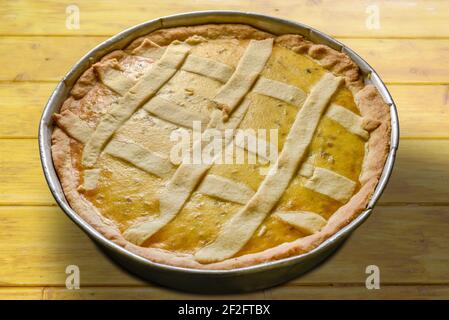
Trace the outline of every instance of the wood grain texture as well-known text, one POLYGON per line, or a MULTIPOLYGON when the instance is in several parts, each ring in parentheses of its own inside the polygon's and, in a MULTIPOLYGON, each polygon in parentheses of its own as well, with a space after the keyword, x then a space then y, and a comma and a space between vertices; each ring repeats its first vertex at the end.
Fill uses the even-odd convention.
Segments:
MULTIPOLYGON (((339 39, 358 53, 375 68, 384 81, 392 83, 449 83, 449 40, 441 39, 436 40, 424 39, 352 39, 339 39)), ((0 55, 0 63, 3 67, 0 80, 7 81, 58 81, 69 71, 70 67, 92 48, 107 38, 104 37, 0 37, 0 51, 4 54, 0 55), (57 55, 54 54, 57 47, 57 55), (20 55, 15 54, 20 51, 20 55)))
POLYGON ((8 1, 0 5, 0 62, 2 69, 0 76, 0 228, 0 299, 264 299, 404 299, 449 299, 449 293, 449 235, 449 113, 449 2, 434 0, 423 1, 359 0, 281 0, 256 1, 244 0, 210 1, 206 0, 162 1, 130 0, 123 7, 123 1, 79 0, 75 2, 80 10, 80 29, 66 29, 67 6, 75 3, 68 0, 45 1, 29 0, 8 1), (103 254, 81 230, 70 221, 55 204, 43 177, 37 147, 37 128, 42 109, 56 84, 80 57, 108 37, 138 23, 161 16, 182 12, 209 9, 228 9, 264 13, 305 23, 337 38, 365 58, 388 84, 399 111, 401 131, 401 142, 393 176, 372 216, 343 244, 342 248, 314 270, 280 287, 247 294, 226 296, 188 294, 159 287, 135 277, 119 267, 103 254), (65 290, 65 268, 71 264, 79 265, 81 272, 81 290, 65 290), (381 290, 367 290, 364 285, 366 265, 378 265, 381 272, 381 290), (369 28, 366 21, 378 8, 380 28, 369 28))
POLYGON ((1 139, 0 144, 0 204, 5 204, 28 205, 32 204, 45 205, 52 205, 55 203, 44 178, 40 162, 37 139, 1 139))
MULTIPOLYGON (((446 184, 449 179, 449 140, 402 140, 400 146, 395 167, 392 177, 380 201, 381 204, 414 203, 428 204, 439 203, 449 203, 449 189, 446 184)), ((54 201, 44 179, 40 163, 36 139, 0 139, 0 154, 2 158, 0 170, 0 205, 53 205, 54 201)))
POLYGON ((395 285, 391 286, 384 286, 377 290, 367 290, 364 286, 359 285, 355 286, 294 286, 282 287, 246 294, 224 295, 200 295, 183 293, 166 289, 150 287, 146 288, 137 287, 96 287, 82 288, 79 290, 70 290, 59 287, 6 288, 0 288, 0 299, 45 300, 53 300, 57 299, 64 300, 101 300, 105 299, 116 300, 156 300, 167 299, 174 300, 217 299, 274 300, 278 299, 293 300, 326 299, 362 299, 366 300, 373 299, 447 299, 449 292, 449 286, 443 285, 431 286, 427 285, 399 286, 395 285))
POLYGON ((46 83, 12 82, 10 83, 0 83, 0 138, 37 138, 39 121, 44 107, 57 83, 46 83))
POLYGON ((449 140, 401 140, 392 176, 385 191, 384 192, 380 202, 386 204, 390 203, 403 204, 411 203, 430 204, 438 203, 447 205, 449 202, 449 190, 448 186, 449 176, 449 140))
MULTIPOLYGON (((398 108, 400 120, 400 129, 401 138, 449 138, 449 85, 400 85, 389 85, 388 87, 398 108)), ((0 138, 37 138, 39 120, 44 106, 57 83, 4 82, 0 84, 0 138)))
POLYGON ((379 0, 374 2, 367 0, 325 0, 317 1, 287 0, 265 1, 235 0, 220 1, 194 0, 177 1, 175 0, 155 1, 135 0, 126 2, 126 9, 121 0, 80 0, 76 1, 80 11, 80 29, 66 29, 66 7, 75 2, 67 0, 48 1, 7 1, 0 8, 0 14, 3 18, 0 30, 0 34, 11 35, 23 34, 36 35, 111 35, 142 22, 166 15, 201 10, 236 10, 262 13, 299 21, 335 36, 380 37, 449 37, 447 22, 449 18, 449 2, 436 0, 418 1, 403 0, 399 1, 379 0), (377 12, 379 13, 380 23, 378 27, 369 27, 366 21, 377 12))
POLYGON ((449 138, 449 85, 429 85, 425 86, 411 85, 388 85, 388 88, 394 100, 397 107, 400 121, 400 135, 402 139, 419 138, 449 138))
POLYGON ((3 68, 2 72, 0 76, 0 80, 7 81, 59 81, 80 58, 90 50, 107 38, 88 37, 84 38, 78 37, 59 38, 57 37, 0 37, 0 50, 2 54, 0 57, 0 62, 3 68))
POLYGON ((292 300, 327 299, 335 299, 339 300, 354 299, 368 300, 379 299, 417 299, 421 300, 434 299, 446 299, 449 295, 449 286, 444 285, 432 286, 419 285, 407 286, 383 286, 378 290, 368 290, 363 286, 360 285, 356 286, 340 286, 318 287, 311 286, 309 287, 280 287, 268 291, 266 295, 267 299, 292 300))
POLYGON ((447 58, 449 51, 449 40, 411 39, 343 39, 342 42, 350 48, 354 50, 372 66, 385 82, 394 83, 447 83, 449 72, 449 59, 447 58))
MULTIPOLYGON (((300 286, 346 284, 364 284, 366 277, 365 270, 368 265, 377 265, 381 272, 381 285, 423 284, 449 284, 449 275, 446 268, 449 263, 449 235, 447 231, 449 227, 449 208, 445 206, 424 207, 420 206, 408 206, 380 207, 379 205, 365 224, 360 227, 341 248, 325 262, 312 271, 292 281, 290 285, 300 286)), ((21 286, 25 285, 40 286, 64 286, 66 277, 65 270, 68 265, 77 265, 80 269, 81 286, 146 286, 151 285, 134 277, 111 262, 92 242, 81 230, 77 227, 56 207, 0 207, 0 221, 5 231, 0 234, 0 266, 0 286, 21 286)))
POLYGON ((106 299, 115 300, 158 300, 167 299, 174 300, 199 299, 203 300, 218 299, 241 299, 250 300, 255 299, 259 300, 266 299, 266 293, 263 291, 253 292, 255 293, 220 295, 207 295, 191 294, 158 287, 93 287, 81 288, 78 290, 70 290, 63 287, 40 287, 14 287, 10 288, 4 287, 0 288, 0 300, 85 300, 102 300, 106 299))
POLYGON ((44 288, 37 287, 27 288, 22 288, 14 287, 10 288, 6 287, 0 287, 0 300, 41 300, 43 296, 43 294, 44 288))
POLYGON ((221 295, 208 295, 192 294, 173 290, 159 287, 126 287, 118 288, 98 287, 80 288, 80 290, 68 290, 64 288, 54 287, 44 288, 42 298, 45 300, 64 299, 72 299, 83 300, 87 299, 92 300, 102 300, 106 299, 113 300, 170 300, 180 300, 195 299, 206 300, 231 299, 229 300, 238 299, 251 300, 255 299, 259 300, 266 299, 266 295, 264 291, 259 291, 250 293, 221 295))
POLYGON ((123 271, 107 258, 103 254, 75 224, 57 207, 29 207, 0 207, 0 222, 2 226, 6 226, 0 236, 1 250, 0 259, 0 285, 6 286, 19 285, 65 285, 66 274, 65 270, 68 265, 77 265, 80 269, 81 284, 88 285, 129 285, 144 284, 140 280, 123 271))

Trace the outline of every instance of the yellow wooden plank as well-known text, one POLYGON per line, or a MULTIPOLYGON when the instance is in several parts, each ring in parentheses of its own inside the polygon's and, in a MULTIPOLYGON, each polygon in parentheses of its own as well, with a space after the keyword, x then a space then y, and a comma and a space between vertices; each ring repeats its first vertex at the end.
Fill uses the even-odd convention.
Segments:
POLYGON ((0 61, 3 70, 0 76, 0 80, 17 81, 34 81, 38 80, 51 81, 59 81, 79 59, 91 49, 106 38, 88 37, 83 38, 75 37, 64 38, 52 37, 4 37, 0 39, 0 49, 2 53, 0 57, 0 61))
POLYGON ((37 139, 33 139, 29 140, 13 139, 11 140, 0 140, 0 204, 53 204, 54 200, 49 190, 44 178, 40 162, 37 139))
POLYGON ((202 0, 187 0, 183 1, 169 0, 150 1, 140 0, 127 1, 125 8, 121 0, 79 0, 75 2, 80 12, 80 29, 66 28, 66 7, 75 3, 69 0, 49 1, 23 1, 8 1, 0 7, 1 24, 0 34, 18 34, 37 35, 49 34, 68 35, 110 35, 136 24, 162 16, 178 13, 201 10, 236 10, 257 12, 294 20, 310 25, 330 34, 342 36, 435 37, 449 36, 449 31, 447 27, 449 4, 444 1, 414 1, 408 0, 396 1, 380 0, 376 1, 340 0, 307 1, 299 0, 254 1, 246 0, 210 1, 202 0), (379 24, 370 22, 378 14, 379 24))
POLYGON ((413 285, 414 286, 383 286, 378 290, 369 290, 361 284, 357 286, 341 286, 317 287, 313 286, 301 287, 280 287, 270 290, 267 294, 267 299, 291 300, 328 299, 336 299, 340 300, 355 299, 364 299, 362 300, 376 299, 449 299, 449 286, 445 285, 439 286, 413 285))
POLYGON ((43 295, 44 288, 38 287, 25 288, 15 287, 7 288, 9 287, 0 287, 0 300, 41 300, 43 295))
POLYGON ((396 161, 392 176, 386 189, 381 198, 381 203, 449 203, 449 190, 448 186, 449 176, 449 140, 401 140, 396 161))
POLYGON ((18 82, 12 82, 10 83, 0 83, 0 138, 10 137, 11 138, 36 138, 38 133, 38 126, 42 111, 57 83, 40 83, 18 82))
POLYGON ((449 86, 445 85, 430 85, 426 86, 410 85, 388 85, 388 88, 393 98, 398 109, 400 128, 400 132, 401 138, 449 138, 449 86))
MULTIPOLYGON (((402 138, 449 138, 449 125, 448 108, 449 86, 445 85, 389 85, 388 87, 397 105, 399 113, 402 138)), ((37 138, 37 129, 42 109, 57 84, 53 83, 6 82, 0 84, 0 138, 37 138)))
POLYGON ((314 284, 318 282, 331 284, 336 283, 365 283, 367 277, 366 266, 375 265, 380 268, 380 284, 429 284, 448 283, 447 266, 449 259, 446 253, 449 248, 447 230, 449 226, 449 207, 445 206, 397 206, 387 207, 379 206, 374 209, 372 216, 358 229, 354 233, 330 259, 308 274, 293 281, 294 284, 314 284))
MULTIPOLYGON (((291 282, 290 285, 364 284, 367 276, 364 271, 368 265, 377 265, 380 269, 380 284, 449 284, 448 263, 449 237, 447 231, 449 227, 449 207, 397 206, 399 207, 378 207, 373 214, 344 244, 340 250, 314 270, 291 282)), ((110 285, 121 285, 144 286, 148 284, 131 276, 106 258, 84 233, 69 220, 57 207, 0 207, 0 223, 4 227, 0 237, 0 285, 17 286, 21 285, 46 286, 65 286, 65 270, 68 265, 77 265, 80 269, 80 287, 110 285)))
MULTIPOLYGON (((449 198, 449 190, 446 185, 449 178, 449 140, 401 140, 394 172, 389 184, 380 201, 384 204, 389 203, 447 203, 449 198)), ((0 172, 0 204, 15 204, 48 205, 54 203, 43 176, 38 154, 37 139, 0 139, 0 148, 1 163, 0 172)))
POLYGON ((0 286, 25 285, 65 285, 67 265, 77 265, 80 270, 80 285, 104 285, 119 284, 138 285, 143 284, 143 282, 124 272, 105 256, 73 222, 57 207, 0 207, 0 223, 3 227, 0 237, 0 286))
POLYGON ((171 300, 220 299, 239 300, 237 299, 292 300, 319 299, 449 299, 449 285, 439 285, 383 286, 378 290, 367 290, 363 285, 351 286, 344 286, 283 286, 263 291, 252 293, 223 295, 193 294, 166 289, 150 287, 91 287, 78 290, 70 290, 60 287, 0 288, 0 300, 38 300, 42 299, 49 300, 157 300, 167 299, 171 300))
POLYGON ((202 300, 239 299, 251 300, 256 299, 258 300, 265 299, 265 293, 262 291, 258 291, 250 293, 236 294, 224 294, 220 295, 216 294, 195 294, 157 287, 143 287, 139 288, 125 287, 101 287, 81 288, 78 290, 68 290, 64 288, 51 287, 43 289, 43 300, 64 300, 68 299, 85 300, 85 299, 92 300, 193 300, 198 299, 202 300))
POLYGON ((343 39, 342 42, 350 48, 354 50, 374 68, 385 82, 391 82, 412 83, 416 82, 429 83, 434 83, 447 82, 449 79, 449 59, 447 58, 449 53, 449 40, 411 39, 403 39, 399 40, 395 39, 343 39))
MULTIPOLYGON (((407 39, 341 39, 344 43, 357 52, 371 64, 379 73, 384 81, 396 83, 449 83, 449 40, 407 39)), ((0 44, 2 72, 0 76, 0 80, 7 81, 55 81, 61 79, 75 62, 96 45, 106 38, 102 37, 1 37, 0 44)))

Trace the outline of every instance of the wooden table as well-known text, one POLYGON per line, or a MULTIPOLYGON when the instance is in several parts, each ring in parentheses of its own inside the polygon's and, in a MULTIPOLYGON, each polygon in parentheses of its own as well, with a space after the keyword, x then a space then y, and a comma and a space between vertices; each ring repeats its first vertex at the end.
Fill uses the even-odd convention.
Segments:
POLYGON ((219 296, 228 298, 291 299, 321 298, 449 298, 449 17, 449 1, 400 1, 316 0, 300 1, 270 0, 254 2, 247 0, 210 1, 204 0, 114 1, 24 1, 3 1, 0 10, 0 157, 0 298, 64 299, 69 298, 141 298, 150 299, 173 298, 218 298, 218 296, 201 296, 173 291, 140 280, 118 267, 102 254, 85 235, 57 207, 44 180, 39 160, 37 141, 38 120, 45 103, 56 84, 78 58, 104 39, 132 25, 164 15, 195 10, 228 9, 259 12, 295 20, 311 25, 335 37, 356 51, 376 69, 387 84, 398 106, 401 129, 401 141, 394 174, 372 217, 351 237, 337 253, 313 271, 289 283, 275 288, 243 295, 219 296), (73 264, 79 266, 81 273, 81 290, 66 290, 66 267, 73 264), (373 264, 380 267, 381 290, 367 290, 365 268, 373 264), (80 10, 80 29, 66 29, 66 7, 74 2, 80 10), (380 26, 369 19, 379 11, 380 26))

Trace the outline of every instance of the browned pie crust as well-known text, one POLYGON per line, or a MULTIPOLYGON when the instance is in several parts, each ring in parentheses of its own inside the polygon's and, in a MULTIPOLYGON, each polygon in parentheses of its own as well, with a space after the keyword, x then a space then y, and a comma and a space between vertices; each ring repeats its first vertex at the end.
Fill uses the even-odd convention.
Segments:
MULTIPOLYGON (((333 73, 344 77, 347 85, 353 92, 363 117, 368 118, 373 129, 368 142, 369 148, 364 163, 364 169, 360 181, 362 185, 360 189, 350 200, 333 214, 324 228, 315 234, 256 253, 241 256, 210 264, 201 264, 188 255, 177 254, 159 249, 140 247, 127 241, 112 222, 103 217, 77 190, 80 179, 74 160, 71 155, 71 144, 80 144, 68 136, 59 127, 55 128, 52 137, 52 147, 53 161, 67 199, 71 207, 88 223, 110 240, 130 251, 155 262, 181 267, 204 269, 231 269, 245 267, 310 251, 350 222, 361 213, 369 201, 378 182, 389 150, 390 136, 390 110, 373 85, 364 85, 357 65, 346 55, 321 44, 315 44, 298 35, 289 34, 276 37, 275 42, 296 52, 308 55, 333 73)), ((133 41, 126 49, 115 51, 103 57, 102 61, 113 59, 121 59, 144 43, 144 38, 162 46, 167 45, 175 40, 184 40, 194 35, 215 39, 224 35, 241 39, 263 39, 275 36, 246 25, 228 24, 209 25, 173 28, 159 30, 133 41)), ((74 86, 69 97, 61 107, 61 111, 68 110, 91 122, 99 119, 83 115, 84 109, 80 99, 91 92, 94 87, 100 85, 95 67, 91 66, 78 80, 74 86)))

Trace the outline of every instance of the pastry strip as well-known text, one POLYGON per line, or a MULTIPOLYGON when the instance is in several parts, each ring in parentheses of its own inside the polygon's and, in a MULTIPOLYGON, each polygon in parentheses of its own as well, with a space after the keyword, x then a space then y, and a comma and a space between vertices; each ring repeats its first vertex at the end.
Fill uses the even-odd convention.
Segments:
POLYGON ((300 167, 299 174, 304 177, 311 177, 313 175, 314 169, 313 165, 312 165, 308 163, 302 163, 304 164, 300 167))
POLYGON ((96 70, 99 75, 101 81, 105 85, 122 96, 127 92, 135 85, 136 81, 124 75, 123 71, 118 70, 111 66, 109 67, 105 67, 97 66, 95 70, 96 70))
POLYGON ((246 204, 254 194, 254 191, 249 187, 242 183, 238 182, 219 176, 210 174, 205 177, 202 182, 199 186, 197 190, 198 192, 221 199, 238 203, 242 204, 246 204))
POLYGON ((299 171, 299 175, 308 178, 312 176, 314 171, 314 163, 315 161, 314 156, 310 156, 305 160, 304 160, 300 167, 299 171))
POLYGON ((55 114, 54 118, 59 127, 63 129, 69 136, 77 140, 82 143, 86 143, 95 130, 89 126, 86 122, 82 120, 76 115, 69 110, 65 110, 60 114, 55 114))
POLYGON ((160 177, 170 176, 174 172, 174 168, 169 159, 162 156, 133 143, 120 141, 116 140, 112 140, 105 148, 105 152, 113 156, 129 162, 140 169, 160 177))
POLYGON ((305 182, 304 186, 319 193, 324 194, 338 201, 345 203, 349 200, 354 192, 356 186, 355 182, 332 171, 319 167, 315 167, 313 174, 311 178, 305 182))
POLYGON ((343 107, 336 104, 331 104, 327 111, 325 115, 338 123, 349 131, 361 137, 365 140, 369 139, 369 133, 363 127, 363 118, 359 116, 347 109, 343 107))
POLYGON ((256 137, 256 136, 247 132, 241 134, 240 132, 236 134, 235 145, 252 153, 257 155, 262 158, 268 161, 271 160, 270 156, 272 151, 277 151, 277 146, 270 143, 264 139, 256 137))
MULTIPOLYGON (((214 79, 223 83, 229 80, 235 70, 232 67, 220 62, 207 58, 192 54, 187 57, 185 62, 182 66, 181 69, 189 72, 194 73, 214 79)), ((142 52, 141 50, 137 51, 133 51, 133 54, 138 54, 138 55, 156 60, 161 57, 165 49, 164 47, 155 48, 154 47, 142 52)))
POLYGON ((203 125, 208 123, 209 119, 206 115, 178 105, 174 102, 165 99, 159 96, 155 96, 143 106, 146 111, 164 120, 172 123, 177 125, 189 128, 193 128, 193 121, 199 121, 203 125))
POLYGON ((94 165, 102 149, 106 143, 120 126, 146 101, 155 95, 158 90, 175 74, 187 55, 190 49, 187 45, 181 44, 172 44, 167 49, 161 59, 153 64, 149 69, 130 90, 113 105, 108 113, 101 120, 90 139, 87 142, 84 148, 82 158, 82 164, 88 168, 94 165))
POLYGON ((306 98, 305 92, 298 88, 294 86, 288 84, 273 80, 264 77, 260 77, 256 83, 252 91, 253 92, 264 95, 269 96, 288 103, 298 107, 301 107, 304 102, 306 98))
POLYGON ((224 260, 233 256, 243 247, 276 204, 288 186, 291 179, 297 170, 301 161, 302 161, 323 113, 330 99, 341 83, 342 79, 327 72, 312 89, 303 106, 298 113, 285 142, 284 147, 275 165, 275 171, 266 177, 253 197, 246 205, 225 224, 214 242, 198 251, 195 255, 196 260, 202 263, 210 263, 224 260))
POLYGON ((84 174, 83 178, 84 178, 82 189, 86 190, 87 191, 93 190, 96 188, 97 184, 100 174, 101 170, 99 169, 88 169, 84 171, 84 174))
MULTIPOLYGON (((149 220, 137 223, 133 225, 124 232, 124 237, 129 241, 138 245, 141 244, 164 226, 174 219, 196 188, 212 165, 212 163, 201 162, 200 164, 183 163, 179 166, 166 187, 162 192, 160 196, 160 214, 155 218, 149 218, 149 220)), ((221 111, 215 110, 218 117, 212 116, 208 126, 211 128, 218 128, 222 130, 229 129, 235 129, 239 124, 248 110, 249 104, 249 99, 245 99, 227 123, 222 123, 221 111)), ((204 142, 200 140, 194 142, 194 149, 196 144, 204 142)), ((230 140, 232 137, 228 137, 230 140)), ((221 156, 221 154, 215 156, 221 156)))
POLYGON ((139 46, 132 51, 132 54, 140 56, 154 60, 159 60, 163 55, 166 49, 165 47, 161 47, 157 44, 149 39, 145 38, 139 46))
POLYGON ((312 234, 321 230, 321 228, 328 222, 320 215, 312 212, 304 211, 292 211, 290 212, 278 211, 273 214, 279 218, 283 221, 293 226, 302 232, 306 234, 312 234))
POLYGON ((213 100, 220 108, 224 109, 227 113, 231 113, 249 91, 267 62, 272 52, 273 39, 267 39, 259 41, 251 40, 245 52, 239 62, 235 71, 227 82, 219 91, 213 100))
POLYGON ((182 67, 182 71, 183 70, 205 76, 216 80, 225 83, 231 76, 234 70, 233 68, 225 64, 206 58, 191 54, 187 58, 185 62, 182 67))

